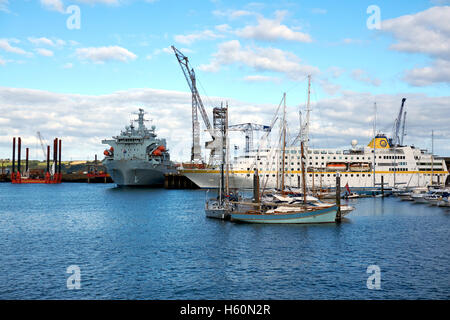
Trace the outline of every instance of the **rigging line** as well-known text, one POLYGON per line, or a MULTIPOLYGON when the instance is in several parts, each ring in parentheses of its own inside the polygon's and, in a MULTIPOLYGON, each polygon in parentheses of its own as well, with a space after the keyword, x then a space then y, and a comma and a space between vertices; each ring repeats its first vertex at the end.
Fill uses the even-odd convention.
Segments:
POLYGON ((299 81, 293 86, 286 91, 284 92, 286 93, 290 92, 290 91, 298 86, 307 79, 308 75, 307 75, 299 81))
MULTIPOLYGON (((316 108, 314 109, 318 110, 319 120, 322 119, 323 119, 321 109, 319 108, 317 108, 318 100, 317 95, 317 91, 315 87, 315 84, 314 86, 311 84, 312 89, 315 99, 316 104, 316 108)), ((330 144, 329 143, 328 134, 326 137, 325 135, 326 145, 328 148, 330 144)))

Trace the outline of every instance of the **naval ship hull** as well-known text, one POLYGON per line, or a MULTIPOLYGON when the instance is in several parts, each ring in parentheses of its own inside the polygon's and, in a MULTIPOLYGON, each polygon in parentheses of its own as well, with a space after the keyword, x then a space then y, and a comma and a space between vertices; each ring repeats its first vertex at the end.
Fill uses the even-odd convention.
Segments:
POLYGON ((137 186, 160 187, 164 186, 164 174, 173 172, 176 170, 168 168, 167 164, 152 164, 148 161, 138 160, 113 160, 109 159, 104 161, 103 163, 115 184, 119 186, 137 186))

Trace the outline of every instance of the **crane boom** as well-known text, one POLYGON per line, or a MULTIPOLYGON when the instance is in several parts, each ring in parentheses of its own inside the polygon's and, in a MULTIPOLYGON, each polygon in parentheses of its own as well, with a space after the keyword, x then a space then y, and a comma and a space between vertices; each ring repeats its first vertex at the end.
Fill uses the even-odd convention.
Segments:
POLYGON ((402 133, 400 141, 400 144, 403 145, 405 135, 406 135, 405 129, 405 125, 407 112, 405 111, 403 115, 403 116, 402 133))
POLYGON ((46 150, 44 146, 43 140, 44 140, 40 132, 38 130, 37 134, 39 141, 40 139, 40 143, 43 153, 44 157, 44 161, 47 157, 46 150))
POLYGON ((398 116, 395 122, 394 129, 393 140, 394 138, 394 145, 398 145, 401 141, 400 140, 400 126, 402 122, 402 118, 404 106, 404 104, 406 100, 406 98, 403 98, 402 101, 398 116))
POLYGON ((203 103, 196 86, 196 80, 195 73, 194 69, 190 67, 189 62, 187 57, 183 55, 180 51, 173 46, 171 46, 183 71, 184 74, 196 103, 196 107, 198 108, 200 112, 207 129, 211 134, 212 137, 214 137, 213 130, 205 109, 203 103))

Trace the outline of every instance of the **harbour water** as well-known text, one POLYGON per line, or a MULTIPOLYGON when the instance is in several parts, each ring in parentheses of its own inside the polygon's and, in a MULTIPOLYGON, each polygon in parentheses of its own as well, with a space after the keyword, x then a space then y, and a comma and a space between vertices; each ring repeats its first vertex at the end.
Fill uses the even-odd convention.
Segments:
POLYGON ((13 185, 2 182, 0 189, 0 299, 450 299, 450 210, 402 201, 392 197, 359 199, 349 202, 357 208, 340 224, 314 225, 268 225, 238 224, 205 218, 204 210, 205 190, 134 189, 116 188, 109 184, 13 185), (69 265, 78 265, 81 271, 81 289, 69 290, 66 285, 69 275, 65 271, 69 265), (368 265, 378 265, 381 271, 381 289, 367 289, 368 265))

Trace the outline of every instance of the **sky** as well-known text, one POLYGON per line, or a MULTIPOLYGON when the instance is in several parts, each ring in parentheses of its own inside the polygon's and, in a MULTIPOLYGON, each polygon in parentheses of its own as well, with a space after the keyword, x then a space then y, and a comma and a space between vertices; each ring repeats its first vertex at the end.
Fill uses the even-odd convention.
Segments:
MULTIPOLYGON (((442 156, 450 156, 450 0, 373 1, 355 0, 341 1, 215 1, 125 0, 0 0, 0 158, 11 158, 11 137, 20 135, 25 145, 31 148, 31 158, 43 159, 36 132, 40 132, 48 142, 56 136, 63 139, 63 160, 92 159, 96 153, 101 159, 105 146, 101 141, 119 133, 135 117, 132 113, 143 107, 161 139, 165 137, 173 160, 189 160, 191 144, 191 93, 171 47, 172 44, 187 56, 196 73, 198 88, 210 118, 212 107, 228 102, 231 124, 248 122, 269 124, 284 92, 287 96, 288 119, 292 138, 298 130, 299 110, 304 114, 307 92, 307 75, 312 76, 310 146, 327 148, 348 148, 355 138, 361 146, 368 143, 373 133, 374 102, 377 106, 377 131, 390 135, 403 97, 407 98, 406 143, 431 150, 431 132, 434 131, 434 152, 442 156)), ((244 136, 235 131, 231 141, 243 150, 244 136)), ((209 138, 202 131, 202 143, 209 138)))

